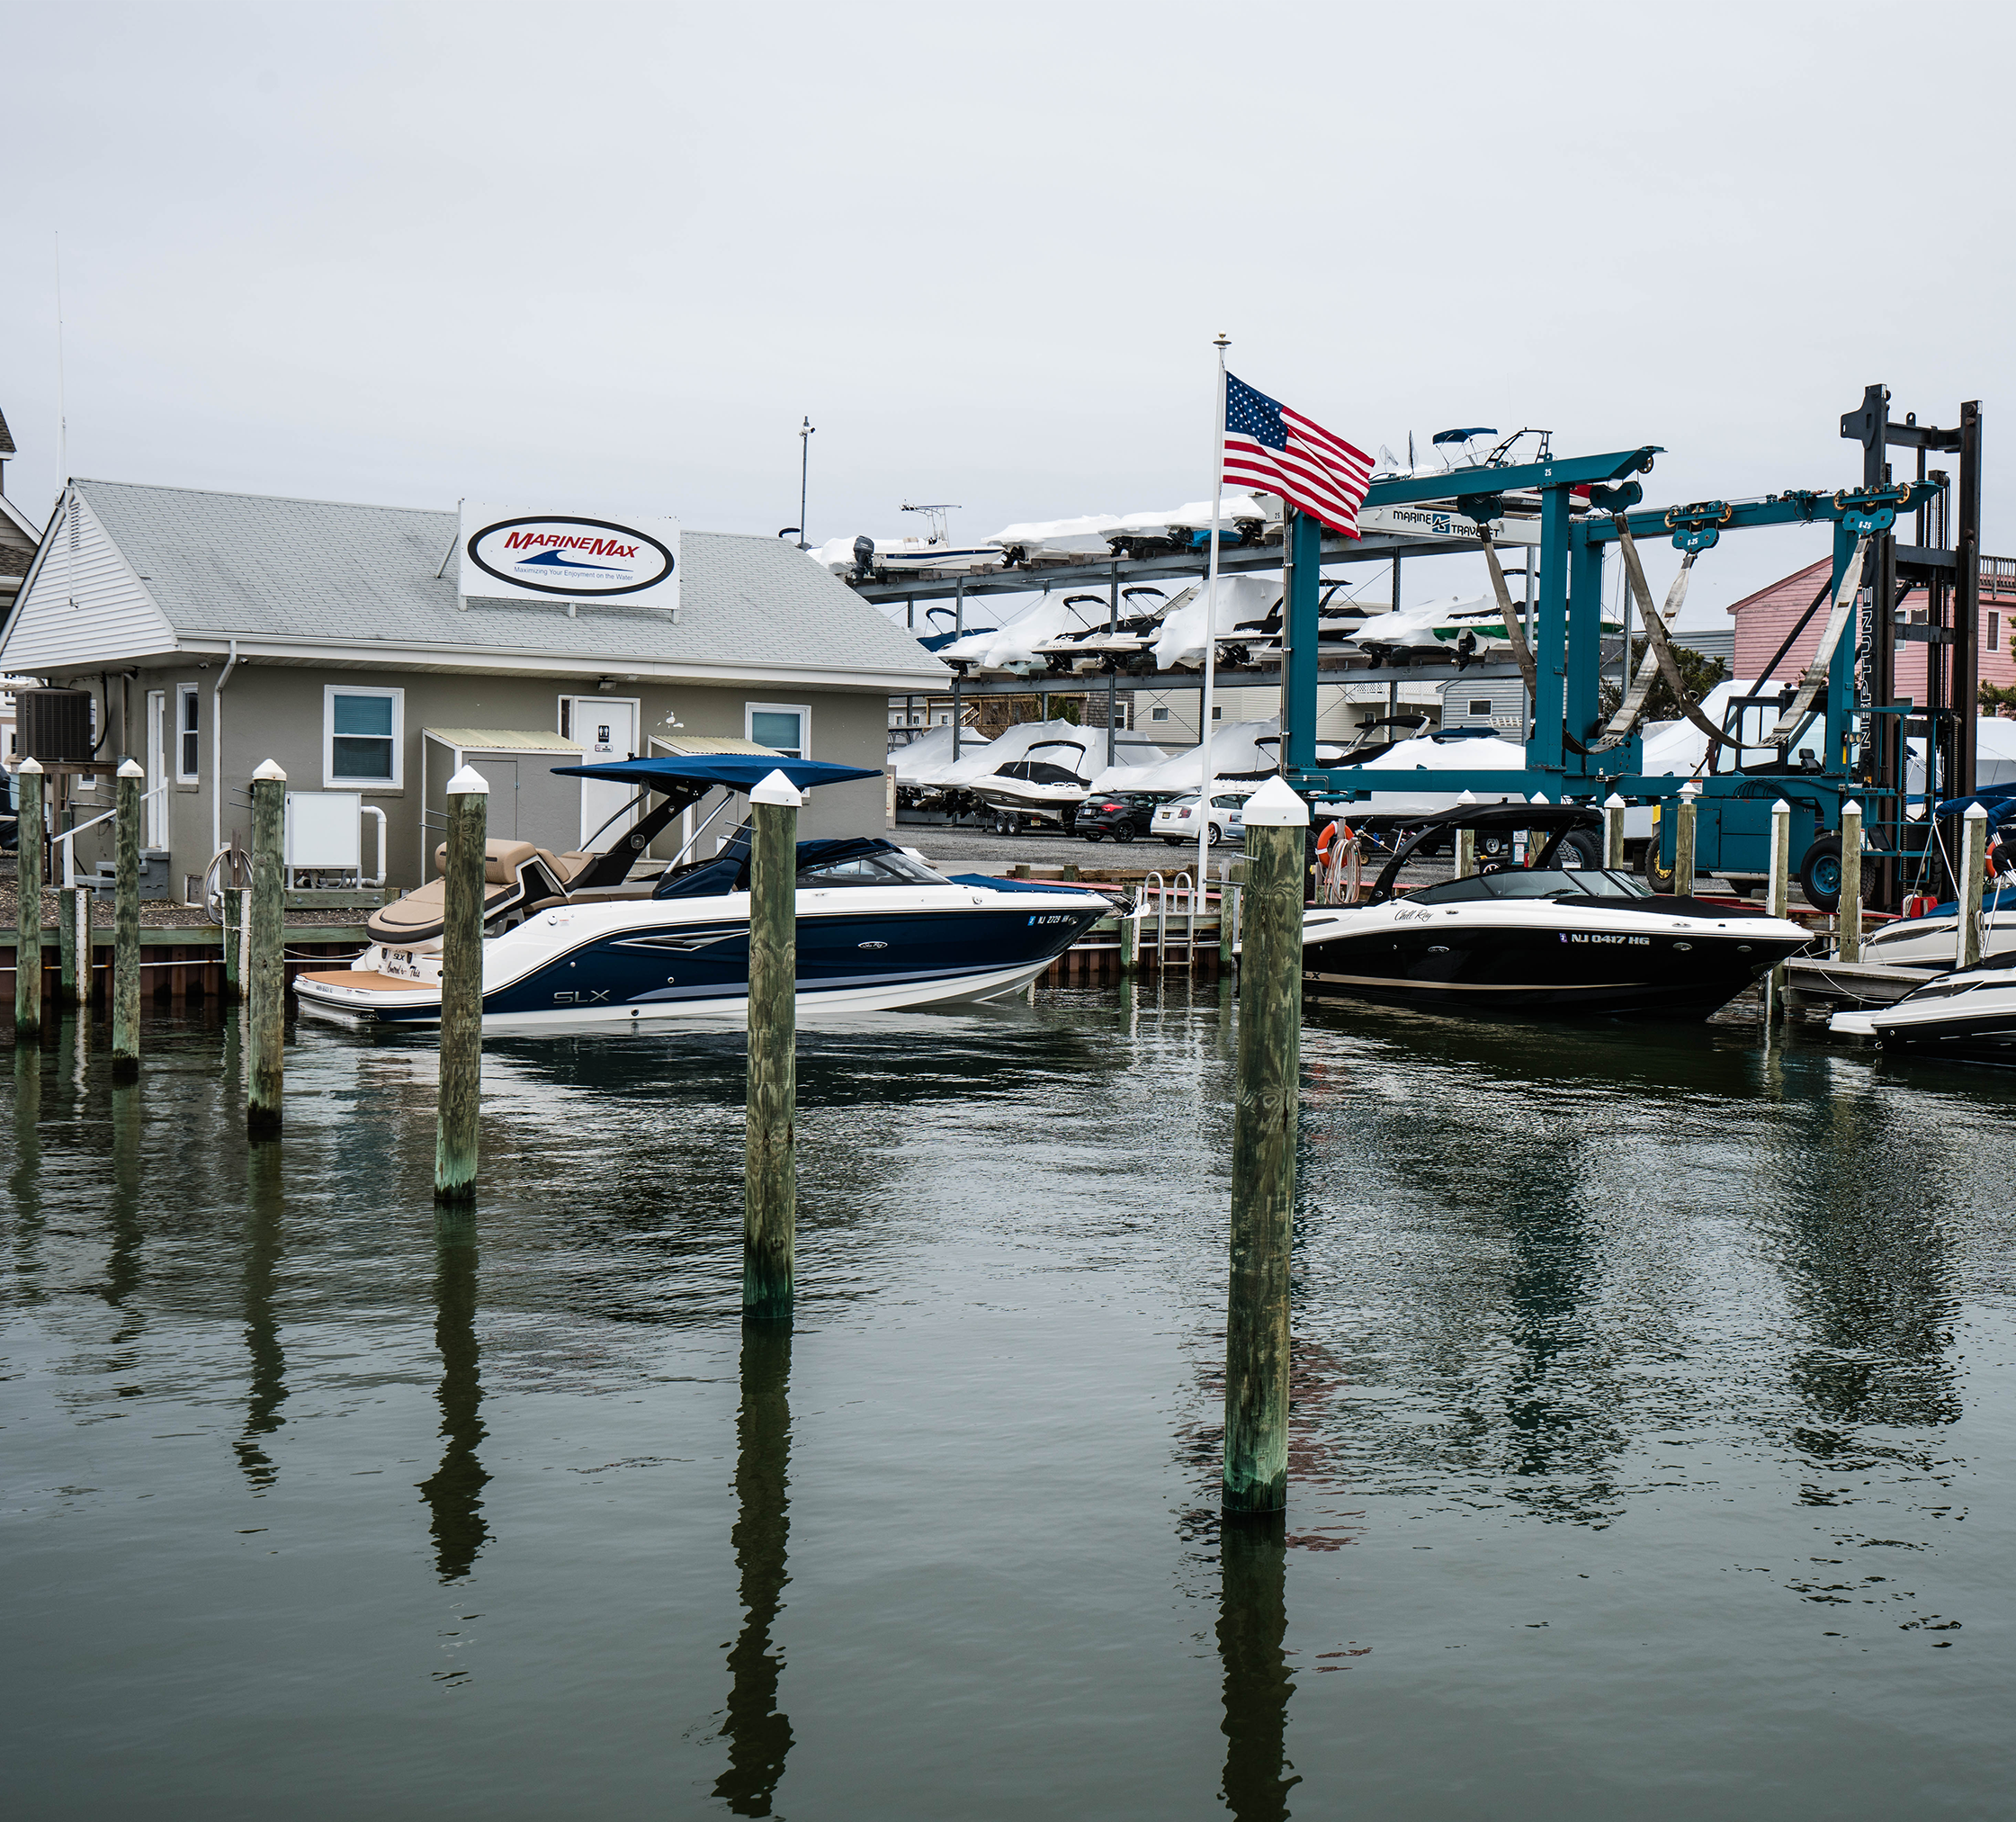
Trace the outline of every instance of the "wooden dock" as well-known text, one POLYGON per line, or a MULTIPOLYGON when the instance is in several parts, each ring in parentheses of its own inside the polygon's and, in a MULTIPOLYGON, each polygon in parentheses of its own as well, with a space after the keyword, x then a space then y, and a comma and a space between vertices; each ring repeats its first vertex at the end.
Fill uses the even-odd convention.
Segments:
MULTIPOLYGON (((201 1001, 222 996, 224 989, 224 931, 220 925, 143 928, 140 934, 140 959, 144 995, 156 1001, 201 1001)), ((291 925, 286 926, 284 966, 289 983, 300 973, 354 957, 371 939, 363 925, 291 925)), ((112 929, 94 926, 91 933, 90 1002, 109 1011, 113 951, 112 929)), ((53 928, 43 946, 45 1003, 55 1007, 60 977, 59 954, 53 928)), ((16 951, 10 941, 0 947, 0 991, 12 996, 16 951)))
POLYGON ((1802 957, 1784 963, 1788 1002, 1796 1009, 1848 1009, 1892 1004, 1934 976, 1935 970, 1802 957))

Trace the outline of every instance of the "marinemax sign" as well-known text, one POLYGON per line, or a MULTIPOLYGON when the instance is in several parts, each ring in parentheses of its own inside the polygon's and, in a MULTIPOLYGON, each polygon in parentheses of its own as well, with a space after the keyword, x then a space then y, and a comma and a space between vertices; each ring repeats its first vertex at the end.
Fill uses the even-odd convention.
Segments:
POLYGON ((676 608, 678 602, 678 525, 673 520, 643 520, 533 512, 464 501, 460 516, 460 593, 465 597, 583 601, 615 598, 661 608, 676 608))

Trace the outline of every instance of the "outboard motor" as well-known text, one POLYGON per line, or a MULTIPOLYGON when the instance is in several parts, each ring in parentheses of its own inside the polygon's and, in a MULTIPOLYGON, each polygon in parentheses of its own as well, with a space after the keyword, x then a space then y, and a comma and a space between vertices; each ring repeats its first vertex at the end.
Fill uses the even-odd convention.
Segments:
POLYGON ((856 537, 853 543, 854 574, 856 580, 867 580, 873 576, 875 553, 874 539, 865 534, 856 537))

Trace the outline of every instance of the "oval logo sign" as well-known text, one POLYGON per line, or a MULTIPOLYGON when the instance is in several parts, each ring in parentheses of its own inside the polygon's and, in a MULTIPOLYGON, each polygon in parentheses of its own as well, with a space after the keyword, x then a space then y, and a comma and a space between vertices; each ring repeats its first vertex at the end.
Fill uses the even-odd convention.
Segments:
POLYGON ((515 588, 576 598, 620 596, 653 588, 671 577, 676 561, 668 546, 649 534, 614 522, 571 516, 527 516, 488 524, 467 539, 465 553, 478 569, 515 588))

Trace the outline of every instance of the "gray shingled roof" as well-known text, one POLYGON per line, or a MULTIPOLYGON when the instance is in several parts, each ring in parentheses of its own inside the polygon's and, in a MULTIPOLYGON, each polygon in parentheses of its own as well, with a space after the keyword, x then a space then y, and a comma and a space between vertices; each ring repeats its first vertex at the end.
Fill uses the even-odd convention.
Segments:
POLYGON ((4 417, 4 411, 0 411, 0 456, 13 456, 17 452, 4 417))
POLYGON ((76 485, 179 635, 245 637, 511 651, 576 659, 627 658, 645 661, 911 673, 924 685, 949 676, 944 665, 806 554, 775 538, 682 531, 680 619, 674 624, 662 608, 609 602, 585 604, 572 619, 563 605, 472 598, 466 611, 458 608, 454 563, 435 578, 458 534, 456 514, 81 480, 76 485))

